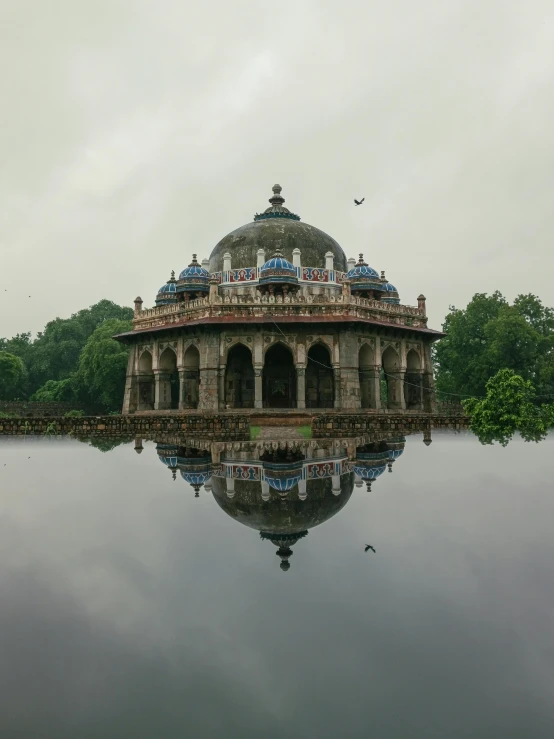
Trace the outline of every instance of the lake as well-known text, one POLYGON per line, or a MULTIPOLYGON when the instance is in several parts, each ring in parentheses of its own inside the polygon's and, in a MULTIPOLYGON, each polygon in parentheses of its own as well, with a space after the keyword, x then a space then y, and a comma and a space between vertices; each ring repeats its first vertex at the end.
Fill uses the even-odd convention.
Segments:
POLYGON ((515 440, 505 448, 481 445, 471 434, 435 433, 427 446, 420 435, 359 447, 354 456, 338 442, 298 441, 285 450, 268 442, 261 454, 240 443, 192 449, 170 440, 149 441, 122 444, 107 452, 72 439, 0 439, 1 528, 0 585, 0 736, 4 739, 124 739, 133 737, 290 738, 550 738, 554 736, 554 498, 552 486, 554 435, 537 445, 515 440))

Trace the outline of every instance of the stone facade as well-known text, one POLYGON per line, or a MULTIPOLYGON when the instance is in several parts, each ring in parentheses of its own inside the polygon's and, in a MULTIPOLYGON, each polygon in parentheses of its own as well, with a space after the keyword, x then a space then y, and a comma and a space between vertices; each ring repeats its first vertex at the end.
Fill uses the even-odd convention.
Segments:
POLYGON ((348 260, 348 273, 335 268, 346 264, 345 254, 336 242, 315 228, 298 224, 299 218, 283 207, 280 186, 275 186, 270 208, 217 245, 210 260, 194 261, 176 279, 174 275, 159 290, 154 309, 143 309, 142 298, 135 299, 134 331, 115 337, 131 346, 123 408, 123 414, 195 409, 211 412, 241 409, 279 408, 352 410, 361 409, 432 412, 435 407, 431 344, 443 335, 428 328, 424 296, 419 295, 417 307, 401 304, 396 288, 363 261, 348 260), (253 260, 256 253, 256 264, 235 264, 235 257, 253 260), (304 264, 303 253, 316 264, 304 264))

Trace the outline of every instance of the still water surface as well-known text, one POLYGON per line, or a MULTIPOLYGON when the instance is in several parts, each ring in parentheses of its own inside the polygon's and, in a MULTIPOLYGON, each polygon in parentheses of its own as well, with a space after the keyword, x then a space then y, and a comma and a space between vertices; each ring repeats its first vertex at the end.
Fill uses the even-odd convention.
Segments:
MULTIPOLYGON (((216 474, 197 493, 180 473, 187 460, 172 475, 171 447, 145 442, 141 455, 128 443, 106 453, 74 440, 4 440, 0 442, 0 736, 4 739, 126 739, 131 737, 396 738, 550 738, 554 736, 554 553, 553 436, 540 444, 511 443, 507 448, 481 446, 471 435, 435 434, 428 448, 420 435, 407 438, 403 454, 367 487, 337 455, 324 480, 308 480, 304 501, 298 483, 287 493, 242 480, 231 483, 216 474), (294 542, 294 531, 309 531, 294 542)), ((257 468, 236 445, 234 466, 257 468)), ((269 460, 263 472, 284 476, 269 460)))

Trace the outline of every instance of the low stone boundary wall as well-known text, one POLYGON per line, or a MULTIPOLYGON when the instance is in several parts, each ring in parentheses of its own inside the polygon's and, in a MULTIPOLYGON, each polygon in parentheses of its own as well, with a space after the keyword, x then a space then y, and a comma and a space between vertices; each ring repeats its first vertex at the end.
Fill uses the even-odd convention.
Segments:
POLYGON ((0 435, 20 436, 47 435, 70 435, 78 437, 140 437, 145 438, 154 434, 172 434, 198 436, 208 439, 227 440, 250 440, 249 417, 236 415, 223 416, 222 415, 157 416, 153 417, 127 416, 116 416, 69 418, 64 417, 46 418, 42 417, 22 418, 0 418, 0 435))
POLYGON ((465 430, 469 428, 470 418, 466 416, 452 416, 421 414, 408 416, 399 414, 395 415, 389 413, 385 415, 347 415, 331 414, 312 417, 312 438, 331 438, 359 436, 363 434, 384 433, 393 436, 420 432, 426 428, 431 429, 465 430))
POLYGON ((60 417, 72 410, 81 408, 74 403, 66 402, 45 402, 23 401, 0 401, 0 413, 13 414, 17 416, 30 418, 49 417, 60 417))

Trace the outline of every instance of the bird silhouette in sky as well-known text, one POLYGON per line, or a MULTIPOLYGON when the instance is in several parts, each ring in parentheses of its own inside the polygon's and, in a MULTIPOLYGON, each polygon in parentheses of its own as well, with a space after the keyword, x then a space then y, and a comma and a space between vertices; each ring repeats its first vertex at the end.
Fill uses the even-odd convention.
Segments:
POLYGON ((371 545, 366 545, 364 551, 367 552, 370 548, 375 554, 376 552, 375 548, 371 545))
POLYGON ((365 197, 360 200, 354 199, 354 202, 356 206, 360 205, 364 202, 365 198, 365 197))

